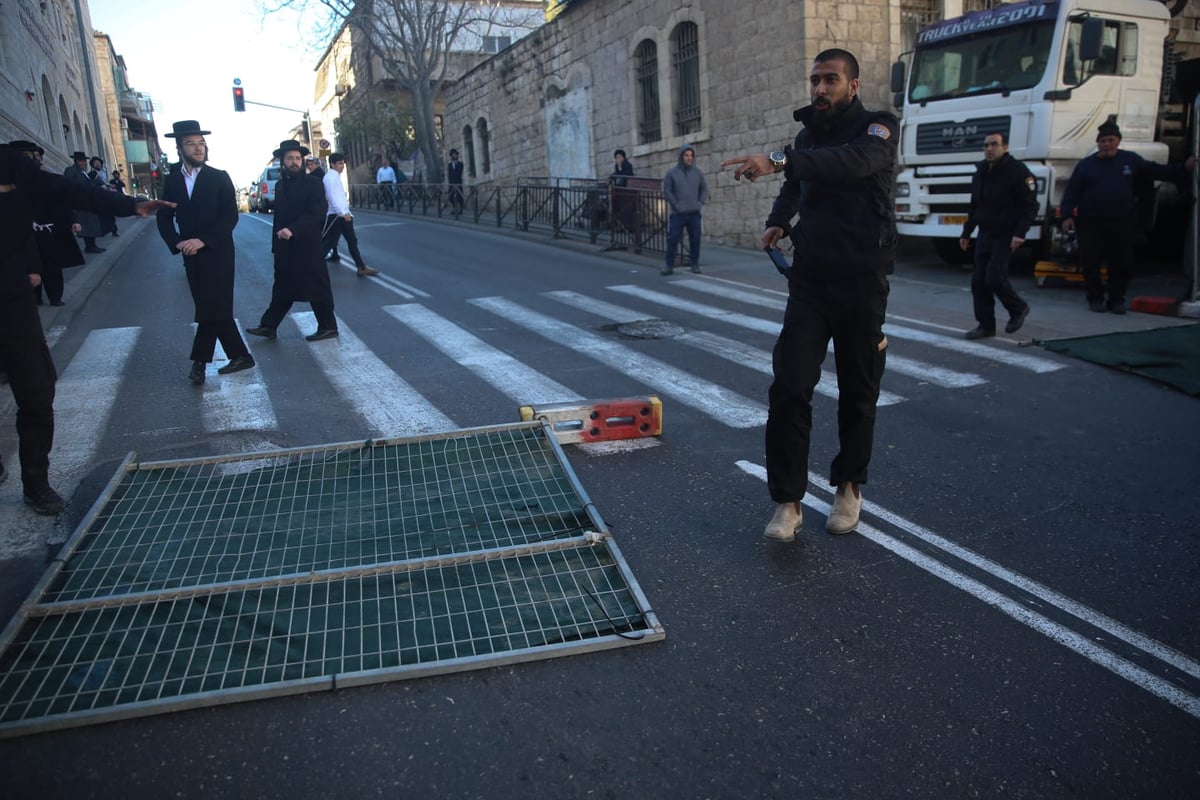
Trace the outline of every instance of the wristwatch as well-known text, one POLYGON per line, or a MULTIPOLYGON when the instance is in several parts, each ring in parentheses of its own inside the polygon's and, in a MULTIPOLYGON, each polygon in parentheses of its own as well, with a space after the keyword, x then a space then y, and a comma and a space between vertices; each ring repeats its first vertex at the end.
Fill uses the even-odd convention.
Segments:
POLYGON ((786 153, 782 151, 773 151, 768 154, 768 157, 772 164, 776 173, 783 171, 786 167, 788 162, 786 153))

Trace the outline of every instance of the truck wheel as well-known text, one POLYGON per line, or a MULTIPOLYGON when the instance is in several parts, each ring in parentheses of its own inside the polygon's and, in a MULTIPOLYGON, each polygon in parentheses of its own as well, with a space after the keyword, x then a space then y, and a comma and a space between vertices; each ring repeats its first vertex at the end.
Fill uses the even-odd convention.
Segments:
POLYGON ((965 252, 960 248, 958 239, 934 238, 932 242, 939 257, 948 264, 960 266, 973 263, 974 244, 965 252))

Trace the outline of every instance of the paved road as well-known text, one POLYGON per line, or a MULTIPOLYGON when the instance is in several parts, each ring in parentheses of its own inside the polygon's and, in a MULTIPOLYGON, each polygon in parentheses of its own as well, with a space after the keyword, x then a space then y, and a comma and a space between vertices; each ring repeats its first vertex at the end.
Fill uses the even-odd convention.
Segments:
MULTIPOLYGON (((783 300, 780 281, 762 255, 708 247, 704 276, 659 277, 653 260, 504 235, 470 226, 363 213, 357 226, 379 278, 360 280, 346 264, 332 271, 342 338, 312 345, 300 337, 314 326, 301 305, 276 342, 251 341, 260 368, 195 389, 184 381, 191 307, 181 270, 146 223, 131 227, 111 251, 70 277, 66 309, 45 310, 61 377, 55 479, 72 501, 58 526, 22 510, 13 481, 0 489, 0 616, 9 617, 45 565, 45 540, 60 541, 78 523, 129 450, 149 459, 215 455, 516 419, 516 406, 553 386, 587 398, 658 392, 665 405, 666 434, 649 447, 607 454, 571 447, 568 455, 667 629, 667 641, 643 647, 385 685, 199 710, 0 742, 0 782, 13 797, 303 796, 586 797, 1185 797, 1200 794, 1200 645, 1195 490, 1200 483, 1199 407, 1193 399, 1148 382, 1000 338, 968 345, 960 334, 972 325, 965 275, 909 256, 895 275, 889 318, 890 358, 865 521, 857 535, 834 538, 821 532, 831 493, 820 477, 834 450, 834 400, 821 394, 804 533, 793 545, 769 545, 759 536, 770 510, 762 480, 761 438, 770 348, 783 300), (677 323, 683 335, 657 340, 622 338, 613 325, 646 317, 677 323)), ((1161 318, 1089 314, 1078 291, 1024 288, 1035 309, 1021 337, 1051 338, 1175 323, 1161 318)), ((253 326, 269 294, 268 218, 245 214, 239 227, 238 321, 253 326)), ((3 430, 0 453, 14 455, 12 430, 3 430)))

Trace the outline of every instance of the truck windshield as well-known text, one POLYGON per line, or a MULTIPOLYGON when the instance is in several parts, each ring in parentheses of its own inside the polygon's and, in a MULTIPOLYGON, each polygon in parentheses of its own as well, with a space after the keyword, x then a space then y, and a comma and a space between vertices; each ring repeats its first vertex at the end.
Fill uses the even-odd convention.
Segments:
POLYGON ((910 102, 919 103, 949 98, 1032 88, 1040 81, 1045 71, 1056 25, 1052 19, 1042 22, 1014 26, 941 41, 918 47, 915 53, 909 96, 910 102))

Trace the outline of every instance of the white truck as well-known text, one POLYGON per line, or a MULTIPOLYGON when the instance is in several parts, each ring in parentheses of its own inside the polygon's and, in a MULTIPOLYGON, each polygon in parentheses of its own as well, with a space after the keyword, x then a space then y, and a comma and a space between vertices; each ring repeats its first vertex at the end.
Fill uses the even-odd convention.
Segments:
POLYGON ((892 81, 898 107, 902 105, 900 165, 895 202, 899 234, 932 238, 941 258, 955 263, 964 260, 958 243, 968 206, 971 180, 987 134, 1006 133, 1012 155, 1026 163, 1036 178, 1040 211, 1028 238, 1037 254, 1056 232, 1055 211, 1075 164, 1094 150, 1098 125, 1112 118, 1123 133, 1122 147, 1162 164, 1185 156, 1190 96, 1182 96, 1174 74, 1177 62, 1195 46, 1176 41, 1186 0, 1173 0, 1173 8, 1153 0, 1033 0, 1009 4, 932 24, 919 33, 914 50, 893 67, 892 81))

